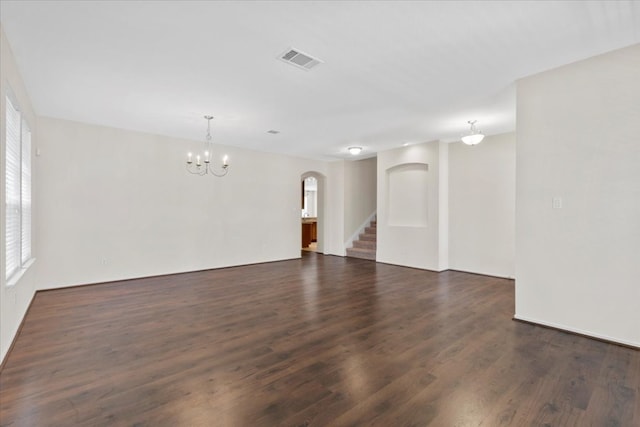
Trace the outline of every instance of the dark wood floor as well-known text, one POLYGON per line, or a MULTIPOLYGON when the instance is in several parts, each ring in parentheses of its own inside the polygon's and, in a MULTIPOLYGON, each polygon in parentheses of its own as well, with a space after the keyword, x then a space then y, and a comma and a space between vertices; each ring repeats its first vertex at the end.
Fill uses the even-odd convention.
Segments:
POLYGON ((511 320, 514 310, 514 285, 512 281, 457 272, 434 273, 360 260, 303 253, 303 259, 38 293, 15 345, 0 376, 0 425, 5 426, 366 426, 640 426, 640 352, 511 320))

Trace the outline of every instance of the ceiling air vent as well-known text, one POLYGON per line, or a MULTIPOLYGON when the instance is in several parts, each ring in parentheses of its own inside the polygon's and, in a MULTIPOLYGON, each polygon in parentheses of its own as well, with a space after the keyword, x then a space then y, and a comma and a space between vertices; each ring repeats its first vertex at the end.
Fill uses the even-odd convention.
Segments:
POLYGON ((278 59, 297 67, 305 70, 309 70, 322 62, 322 61, 298 50, 293 48, 289 49, 279 56, 278 55, 278 59))

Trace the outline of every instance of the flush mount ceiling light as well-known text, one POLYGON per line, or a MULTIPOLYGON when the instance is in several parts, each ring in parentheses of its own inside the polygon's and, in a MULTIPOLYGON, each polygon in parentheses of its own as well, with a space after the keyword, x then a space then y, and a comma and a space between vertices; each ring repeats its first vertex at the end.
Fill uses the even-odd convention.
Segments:
POLYGON ((194 161, 193 155, 190 151, 187 155, 186 168, 189 173, 202 176, 208 174, 210 174, 221 178, 227 174, 229 165, 228 162, 228 158, 225 154, 222 160, 222 165, 218 168, 211 164, 211 159, 213 155, 213 145, 210 128, 210 123, 214 116, 203 116, 207 121, 207 132, 204 144, 204 153, 195 155, 195 164, 194 161))
POLYGON ((358 147, 354 146, 355 147, 349 147, 348 150, 352 155, 358 155, 362 151, 362 147, 358 147))
POLYGON ((468 145, 475 145, 480 143, 484 139, 484 135, 475 126, 476 121, 478 120, 468 121, 470 128, 470 132, 466 135, 461 138, 462 142, 468 145))

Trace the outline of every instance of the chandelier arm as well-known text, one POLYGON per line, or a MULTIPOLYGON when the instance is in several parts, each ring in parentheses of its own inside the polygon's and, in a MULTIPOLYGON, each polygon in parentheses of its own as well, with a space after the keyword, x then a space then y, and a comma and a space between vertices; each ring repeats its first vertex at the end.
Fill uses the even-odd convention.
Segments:
POLYGON ((202 176, 206 173, 206 169, 203 168, 196 165, 194 168, 193 163, 189 164, 187 162, 186 166, 186 170, 190 173, 196 175, 202 176))
POLYGON ((224 167, 223 166, 222 171, 218 172, 212 167, 210 167, 210 171, 214 176, 221 177, 225 176, 228 172, 228 167, 224 167))

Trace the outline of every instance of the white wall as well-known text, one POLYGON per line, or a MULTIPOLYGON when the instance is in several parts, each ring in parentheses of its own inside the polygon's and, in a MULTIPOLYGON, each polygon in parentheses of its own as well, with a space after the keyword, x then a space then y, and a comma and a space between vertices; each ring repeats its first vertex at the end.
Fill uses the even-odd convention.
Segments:
POLYGON ((349 240, 352 235, 357 232, 362 225, 376 210, 377 186, 377 158, 365 159, 345 162, 344 203, 344 241, 349 240))
POLYGON ((325 213, 327 211, 327 217, 325 223, 325 237, 326 235, 325 253, 333 254, 341 256, 345 256, 346 251, 343 243, 344 225, 344 202, 345 174, 344 160, 334 161, 328 164, 328 174, 324 199, 326 203, 325 213))
POLYGON ((518 82, 517 121, 516 318, 527 320, 640 347, 640 102, 640 44, 629 47, 526 78, 518 82), (562 209, 551 208, 554 196, 562 199, 562 209))
MULTIPOLYGON (((0 209, 1 250, 0 263, 0 364, 4 358, 14 337, 35 292, 35 275, 34 271, 37 264, 33 264, 29 268, 15 285, 7 287, 6 277, 5 238, 5 211, 4 207, 5 195, 5 167, 6 127, 5 123, 6 115, 6 98, 9 88, 15 97, 18 104, 30 127, 32 134, 32 147, 36 146, 38 139, 38 130, 36 118, 9 44, 3 31, 0 26, 0 130, 0 148, 0 198, 2 202, 2 209, 0 209)), ((34 187, 32 195, 34 216, 38 209, 37 191, 34 187)), ((32 246, 36 245, 38 236, 36 232, 32 234, 32 246)), ((37 177, 39 172, 33 161, 33 175, 37 177)))
POLYGON ((36 160, 39 173, 35 182, 39 195, 39 210, 36 222, 39 243, 37 248, 38 266, 38 287, 42 289, 294 258, 300 257, 300 176, 310 169, 326 174, 327 163, 228 147, 221 147, 231 158, 230 172, 223 178, 193 176, 185 171, 184 159, 186 151, 196 151, 201 145, 201 141, 189 141, 49 118, 39 118, 40 138, 38 144, 41 154, 36 160))
POLYGON ((440 151, 447 149, 446 144, 438 142, 429 142, 390 150, 378 153, 377 168, 377 210, 378 218, 377 241, 377 261, 387 263, 439 271, 447 268, 442 266, 439 256, 441 243, 439 238, 440 226, 439 218, 440 210, 440 151), (429 165, 426 173, 422 169, 424 165, 429 165))
POLYGON ((458 142, 449 144, 449 265, 451 269, 495 276, 514 278, 515 274, 515 175, 516 148, 515 133, 487 136, 480 145, 471 146, 458 142))
POLYGON ((449 202, 449 148, 450 144, 443 143, 439 143, 439 148, 438 153, 439 157, 438 164, 439 173, 438 184, 438 219, 439 217, 438 226, 438 271, 443 271, 449 269, 449 202))

